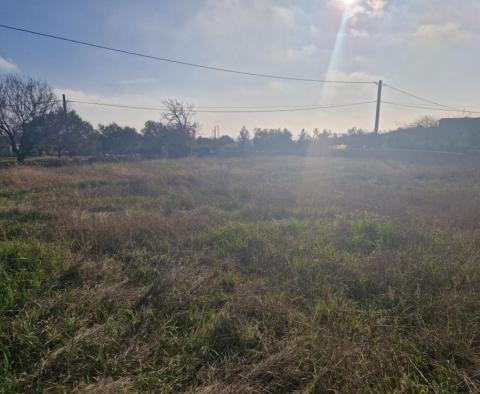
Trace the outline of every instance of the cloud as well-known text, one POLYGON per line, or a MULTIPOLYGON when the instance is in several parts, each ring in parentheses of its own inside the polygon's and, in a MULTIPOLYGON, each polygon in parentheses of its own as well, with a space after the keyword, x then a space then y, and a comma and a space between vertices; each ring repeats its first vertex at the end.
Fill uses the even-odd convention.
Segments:
POLYGON ((17 65, 10 60, 2 57, 0 55, 0 72, 14 72, 19 71, 19 69, 17 65))
POLYGON ((137 79, 124 79, 119 81, 118 83, 121 85, 135 85, 148 84, 156 82, 160 81, 159 80, 158 78, 139 78, 137 79))
POLYGON ((283 7, 276 6, 272 6, 271 9, 273 15, 277 18, 283 23, 284 23, 290 27, 294 26, 296 17, 294 11, 291 9, 283 7))
MULTIPOLYGON (((361 16, 372 17, 379 15, 383 12, 387 4, 387 0, 357 0, 354 5, 349 7, 347 10, 349 18, 353 18, 361 16)), ((338 4, 338 0, 334 0, 337 2, 338 4)))
POLYGON ((308 44, 298 48, 290 48, 286 49, 286 59, 292 61, 297 61, 301 60, 305 61, 305 59, 313 56, 317 54, 318 53, 318 49, 316 45, 314 44, 308 44))
POLYGON ((267 86, 269 90, 273 92, 277 92, 277 93, 285 90, 285 86, 284 82, 276 80, 272 81, 268 81, 267 86))
POLYGON ((443 43, 446 41, 461 41, 469 38, 470 34, 465 30, 461 29, 458 25, 452 22, 449 22, 444 24, 425 24, 418 27, 414 34, 415 38, 423 41, 427 41, 430 43, 443 43))
POLYGON ((244 68, 267 68, 273 65, 277 66, 284 62, 290 64, 292 60, 301 59, 305 55, 312 56, 316 49, 313 45, 311 34, 316 35, 318 30, 313 24, 311 18, 302 7, 273 0, 205 0, 203 6, 199 8, 188 23, 188 29, 190 36, 195 37, 197 41, 201 41, 205 51, 209 53, 209 61, 220 64, 227 64, 234 62, 244 68))
POLYGON ((363 0, 359 2, 359 7, 363 8, 363 13, 367 14, 371 16, 372 16, 381 12, 385 9, 387 2, 386 0, 363 0))
POLYGON ((371 36, 370 35, 367 31, 363 30, 360 30, 353 28, 350 31, 350 35, 355 38, 362 39, 367 39, 371 36))
POLYGON ((371 10, 377 11, 381 11, 385 8, 386 4, 386 0, 369 0, 368 2, 368 6, 369 6, 371 10))
POLYGON ((345 72, 337 71, 332 74, 332 79, 342 80, 346 81, 355 82, 374 82, 380 80, 381 76, 377 74, 373 74, 361 71, 345 72))
POLYGON ((364 65, 368 62, 368 58, 362 55, 358 55, 353 58, 354 62, 360 65, 364 65))
POLYGON ((316 26, 313 24, 311 24, 309 28, 310 33, 311 37, 316 38, 317 38, 321 35, 322 31, 316 26))

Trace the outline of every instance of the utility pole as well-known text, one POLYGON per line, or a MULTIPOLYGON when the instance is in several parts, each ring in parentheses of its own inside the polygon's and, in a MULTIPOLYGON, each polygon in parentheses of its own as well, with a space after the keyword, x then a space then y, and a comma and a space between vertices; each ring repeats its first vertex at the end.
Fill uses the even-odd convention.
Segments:
POLYGON ((217 139, 217 126, 214 126, 212 133, 213 133, 213 139, 217 139))
POLYGON ((217 126, 214 126, 213 133, 213 137, 214 139, 218 139, 220 135, 220 130, 219 125, 215 125, 217 126))
POLYGON ((60 160, 62 153, 62 132, 63 131, 64 136, 66 134, 67 130, 67 109, 66 98, 65 94, 62 94, 63 112, 63 130, 61 131, 58 133, 57 142, 58 153, 58 157, 60 160))
POLYGON ((63 109, 65 117, 66 119, 67 113, 67 109, 66 98, 65 94, 62 94, 63 105, 63 109))
POLYGON ((383 81, 379 79, 378 84, 377 101, 376 112, 375 123, 375 127, 374 132, 377 133, 379 132, 380 115, 381 105, 382 95, 383 81))

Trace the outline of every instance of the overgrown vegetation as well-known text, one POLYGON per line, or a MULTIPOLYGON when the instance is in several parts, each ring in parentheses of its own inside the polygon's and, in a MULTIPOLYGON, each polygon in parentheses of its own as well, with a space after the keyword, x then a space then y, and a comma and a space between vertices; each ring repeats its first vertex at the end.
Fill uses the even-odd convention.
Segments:
POLYGON ((404 392, 478 392, 480 388, 480 214, 478 162, 461 163, 445 160, 430 165, 389 161, 307 158, 285 156, 276 158, 164 160, 51 168, 21 167, 0 170, 0 392, 162 392, 239 393, 404 392))

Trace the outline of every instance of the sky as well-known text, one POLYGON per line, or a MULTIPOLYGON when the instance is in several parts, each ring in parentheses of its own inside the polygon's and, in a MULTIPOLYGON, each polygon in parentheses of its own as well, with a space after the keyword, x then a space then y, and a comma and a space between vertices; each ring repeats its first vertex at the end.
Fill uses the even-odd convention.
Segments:
MULTIPOLYGON (((190 62, 253 72, 309 78, 354 81, 384 81, 388 84, 455 108, 480 109, 480 80, 478 71, 480 60, 480 0, 144 0, 140 1, 120 0, 0 0, 0 23, 36 31, 133 51, 190 62)), ((229 74, 144 59, 34 36, 0 28, 0 74, 13 72, 47 81, 60 94, 65 92, 67 99, 144 106, 161 106, 163 100, 172 98, 198 106, 291 106, 339 104, 376 100, 376 85, 342 85, 268 79, 229 74)), ((250 129, 287 127, 296 134, 302 129, 327 129, 341 133, 354 126, 371 131, 374 125, 375 103, 360 106, 310 111, 267 113, 197 113, 196 118, 201 126, 200 135, 209 136, 217 124, 222 134, 235 136, 243 125, 250 129)), ((71 107, 92 124, 115 122, 141 129, 146 120, 161 120, 161 112, 100 107, 72 103, 71 107)), ((385 131, 405 125, 424 115, 431 115, 439 118, 466 114, 400 107, 383 103, 380 128, 385 131)), ((385 87, 383 100, 405 104, 429 105, 385 87)))

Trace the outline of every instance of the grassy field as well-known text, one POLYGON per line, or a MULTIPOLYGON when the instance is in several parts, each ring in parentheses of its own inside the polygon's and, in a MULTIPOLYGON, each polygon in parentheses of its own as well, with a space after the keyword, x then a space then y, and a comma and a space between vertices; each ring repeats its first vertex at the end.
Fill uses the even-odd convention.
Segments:
POLYGON ((442 161, 426 164, 361 159, 280 157, 241 159, 195 159, 40 168, 26 167, 0 169, 0 392, 90 392, 227 393, 420 392, 480 392, 480 166, 442 161))

